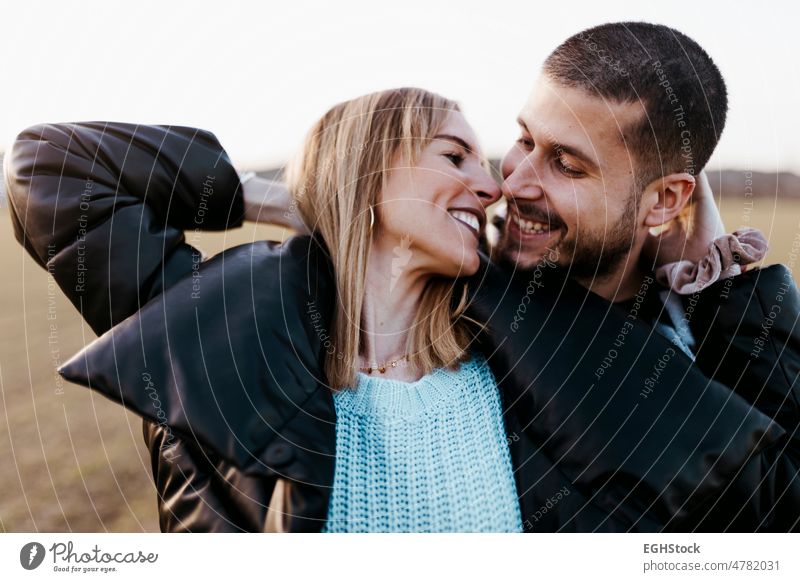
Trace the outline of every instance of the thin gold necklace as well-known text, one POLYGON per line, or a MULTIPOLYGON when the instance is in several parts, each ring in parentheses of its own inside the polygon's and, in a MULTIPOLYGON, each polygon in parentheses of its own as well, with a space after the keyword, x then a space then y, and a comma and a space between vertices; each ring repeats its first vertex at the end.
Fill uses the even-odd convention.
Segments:
POLYGON ((374 366, 368 366, 360 367, 359 370, 364 371, 368 374, 370 374, 374 371, 377 371, 383 374, 386 372, 387 368, 396 368, 398 363, 404 360, 408 361, 409 357, 409 354, 406 354, 401 357, 394 360, 390 360, 386 362, 382 365, 375 364, 374 366))

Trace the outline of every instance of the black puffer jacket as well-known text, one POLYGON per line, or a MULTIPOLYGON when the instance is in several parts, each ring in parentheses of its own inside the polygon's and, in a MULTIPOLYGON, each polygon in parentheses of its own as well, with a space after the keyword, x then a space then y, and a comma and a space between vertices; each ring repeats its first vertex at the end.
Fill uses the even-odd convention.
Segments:
MULTIPOLYGON (((227 229, 242 224, 243 208, 238 177, 214 135, 192 128, 108 123, 41 125, 22 132, 8 155, 7 181, 16 236, 41 265, 46 267, 100 337, 58 370, 65 378, 91 387, 142 415, 158 492, 162 531, 319 531, 325 521, 335 459, 335 416, 332 397, 319 371, 335 292, 325 251, 311 237, 297 237, 282 245, 261 241, 231 249, 204 262, 184 240, 183 229, 227 229)), ((779 266, 749 272, 685 300, 694 334, 700 341, 696 364, 645 323, 557 274, 511 276, 486 260, 472 282, 471 314, 489 323, 480 344, 501 387, 505 420, 526 531, 784 531, 800 527, 798 370, 800 343, 796 325, 800 302, 788 270, 779 266)))

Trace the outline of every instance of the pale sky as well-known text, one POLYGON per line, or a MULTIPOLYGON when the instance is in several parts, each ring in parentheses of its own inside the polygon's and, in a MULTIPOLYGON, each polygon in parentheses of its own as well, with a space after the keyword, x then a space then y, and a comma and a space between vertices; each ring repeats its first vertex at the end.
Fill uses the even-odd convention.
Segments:
POLYGON ((606 1, 549 3, 490 1, 305 2, 289 0, 280 3, 139 1, 126 3, 93 1, 79 3, 20 1, 5 4, 0 25, 0 47, 3 56, 0 133, 3 150, 21 129, 38 122, 106 120, 189 125, 213 130, 236 164, 243 168, 279 165, 294 153, 312 122, 335 102, 374 90, 406 85, 422 86, 459 101, 488 155, 501 156, 516 138, 516 117, 548 52, 570 35, 598 23, 620 20, 645 20, 674 26, 699 42, 719 64, 728 84, 731 108, 727 126, 711 166, 769 171, 788 170, 800 173, 798 58, 800 54, 799 10, 793 2, 606 1))

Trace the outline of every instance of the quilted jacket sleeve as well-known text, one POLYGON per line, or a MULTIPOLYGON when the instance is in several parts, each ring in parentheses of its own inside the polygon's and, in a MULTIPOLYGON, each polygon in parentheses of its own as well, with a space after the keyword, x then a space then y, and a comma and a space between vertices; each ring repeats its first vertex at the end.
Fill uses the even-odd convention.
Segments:
POLYGON ((755 270, 721 281, 696 295, 684 297, 686 315, 698 340, 697 364, 708 377, 712 377, 732 388, 749 402, 777 421, 799 440, 800 409, 800 295, 790 270, 781 264, 768 267, 755 270))
MULTIPOLYGON (((47 269, 96 334, 100 335, 135 313, 149 301, 198 268, 203 256, 185 241, 184 230, 221 230, 242 225, 244 208, 239 179, 225 151, 213 134, 196 128, 107 122, 41 124, 21 131, 4 161, 12 224, 17 239, 40 265, 47 269)), ((231 487, 220 489, 224 471, 233 471, 232 479, 258 483, 257 491, 269 491, 268 480, 247 478, 225 465, 216 466, 201 446, 172 434, 168 426, 145 419, 143 425, 145 440, 149 447, 159 499, 159 520, 163 531, 236 531, 259 528, 258 516, 239 510, 231 487)))
POLYGON ((726 522, 728 531, 749 531, 755 523, 760 530, 787 531, 800 529, 800 324, 800 295, 790 270, 784 265, 773 265, 723 280, 697 294, 684 297, 685 315, 699 343, 696 363, 705 375, 726 385, 756 409, 776 422, 785 432, 784 438, 764 452, 763 456, 740 468, 734 480, 714 499, 710 498, 698 524, 701 528, 704 522, 726 522))
POLYGON ((221 230, 241 225, 245 211, 238 175, 214 134, 196 128, 104 122, 39 124, 21 132, 6 157, 6 176, 11 218, 16 238, 41 266, 45 267, 98 336, 139 309, 147 301, 191 271, 202 256, 185 242, 184 229, 221 230))

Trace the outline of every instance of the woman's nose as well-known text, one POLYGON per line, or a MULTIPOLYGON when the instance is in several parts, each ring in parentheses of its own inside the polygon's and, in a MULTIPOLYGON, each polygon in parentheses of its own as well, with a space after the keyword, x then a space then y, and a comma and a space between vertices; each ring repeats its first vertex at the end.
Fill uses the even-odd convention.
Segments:
POLYGON ((500 186, 487 171, 482 170, 473 185, 473 191, 478 197, 481 203, 484 207, 488 207, 498 201, 502 194, 500 186))

